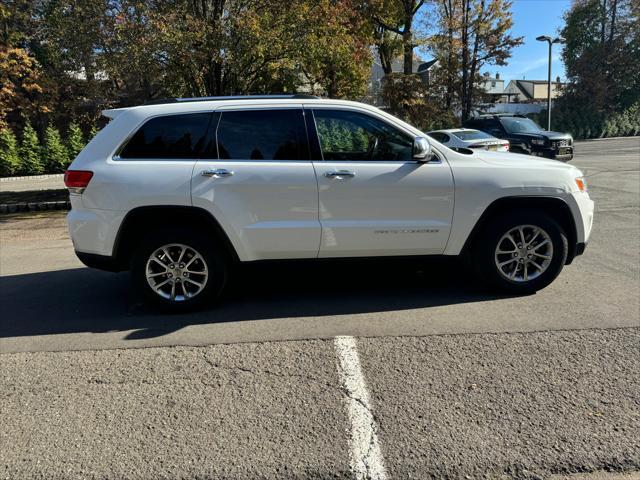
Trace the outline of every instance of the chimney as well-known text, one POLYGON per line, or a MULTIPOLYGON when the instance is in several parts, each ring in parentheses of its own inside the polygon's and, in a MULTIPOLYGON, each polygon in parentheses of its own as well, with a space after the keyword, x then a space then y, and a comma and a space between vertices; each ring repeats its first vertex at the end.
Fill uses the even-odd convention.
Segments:
POLYGON ((556 78, 556 83, 559 84, 560 84, 560 78, 558 75, 556 78))
POLYGON ((497 72, 495 77, 497 81, 498 80, 500 79, 500 74, 498 73, 497 72))

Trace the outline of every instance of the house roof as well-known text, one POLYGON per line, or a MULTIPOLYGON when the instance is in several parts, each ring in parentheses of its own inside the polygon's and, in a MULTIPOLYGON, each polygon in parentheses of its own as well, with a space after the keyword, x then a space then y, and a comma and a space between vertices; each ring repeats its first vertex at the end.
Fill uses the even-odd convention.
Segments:
MULTIPOLYGON (((533 97, 522 84, 522 81, 520 80, 516 80, 516 85, 521 92, 526 98, 530 100, 534 98, 533 97)), ((534 81, 528 81, 531 82, 536 82, 534 81)))
POLYGON ((418 66, 417 71, 419 73, 425 71, 427 71, 433 67, 438 61, 437 59, 432 59, 432 60, 425 62, 422 63, 418 66))

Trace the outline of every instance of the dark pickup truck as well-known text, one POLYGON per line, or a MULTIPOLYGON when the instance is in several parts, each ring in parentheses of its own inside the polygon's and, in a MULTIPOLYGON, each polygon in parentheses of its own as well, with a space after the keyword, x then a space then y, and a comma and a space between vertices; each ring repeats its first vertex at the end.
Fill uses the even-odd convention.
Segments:
POLYGON ((514 153, 521 153, 565 161, 572 160, 574 151, 573 139, 570 134, 544 130, 534 121, 522 115, 512 114, 495 114, 491 115, 481 115, 467 121, 464 126, 486 132, 498 138, 507 140, 511 143, 509 150, 514 153))

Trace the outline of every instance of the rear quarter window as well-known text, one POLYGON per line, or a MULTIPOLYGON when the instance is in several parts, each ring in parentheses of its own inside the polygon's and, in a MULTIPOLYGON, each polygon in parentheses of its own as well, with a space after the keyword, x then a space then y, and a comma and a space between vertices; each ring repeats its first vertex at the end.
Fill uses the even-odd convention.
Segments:
POLYGON ((162 116, 153 118, 144 123, 142 127, 129 139, 119 155, 121 159, 195 159, 215 148, 208 133, 209 125, 212 117, 212 113, 198 113, 196 114, 186 114, 162 116))

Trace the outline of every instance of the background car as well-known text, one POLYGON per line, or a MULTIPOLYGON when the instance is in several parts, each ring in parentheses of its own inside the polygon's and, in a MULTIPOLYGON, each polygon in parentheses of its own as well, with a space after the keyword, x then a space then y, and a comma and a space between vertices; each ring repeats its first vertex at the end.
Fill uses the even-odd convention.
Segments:
POLYGON ((570 134, 551 131, 546 131, 533 120, 523 115, 513 114, 491 114, 478 116, 466 122, 465 127, 478 129, 499 138, 510 141, 510 152, 521 153, 565 161, 573 159, 573 139, 570 134))
POLYGON ((451 148, 459 148, 480 149, 505 152, 509 150, 509 141, 499 139, 485 132, 473 129, 461 128, 456 129, 451 129, 431 131, 427 133, 430 137, 451 148))

